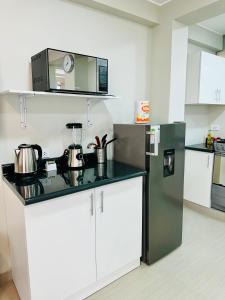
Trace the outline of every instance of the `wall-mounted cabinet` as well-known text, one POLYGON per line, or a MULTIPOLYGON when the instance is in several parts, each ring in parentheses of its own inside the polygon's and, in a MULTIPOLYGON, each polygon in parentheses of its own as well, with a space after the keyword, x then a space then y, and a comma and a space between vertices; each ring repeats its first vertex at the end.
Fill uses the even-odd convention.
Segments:
POLYGON ((187 73, 186 101, 186 104, 200 104, 225 105, 225 58, 217 56, 213 54, 202 51, 190 55, 188 58, 187 73))

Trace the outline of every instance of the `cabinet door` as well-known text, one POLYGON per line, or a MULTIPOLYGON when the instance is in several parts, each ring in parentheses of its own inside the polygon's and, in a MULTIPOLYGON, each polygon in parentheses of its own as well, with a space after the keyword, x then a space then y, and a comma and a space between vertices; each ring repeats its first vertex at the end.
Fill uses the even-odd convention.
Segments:
POLYGON ((139 259, 141 255, 142 227, 142 177, 132 179, 112 184, 96 189, 95 196, 96 194, 96 246, 97 268, 97 278, 100 279, 116 271, 137 259, 139 259))
POLYGON ((202 206, 211 207, 211 192, 212 178, 214 157, 214 153, 208 153, 197 151, 185 150, 185 164, 184 187, 184 199, 191 201, 202 206))
POLYGON ((223 65, 221 57, 216 56, 216 55, 204 52, 202 52, 201 55, 200 77, 199 96, 199 103, 212 104, 220 104, 220 88, 221 74, 221 69, 223 65))
POLYGON ((219 100, 219 104, 225 104, 225 58, 217 56, 217 58, 219 62, 219 72, 218 70, 219 75, 217 79, 218 79, 218 86, 219 100))
POLYGON ((95 217, 94 196, 93 191, 85 191, 36 204, 31 205, 26 207, 25 215, 26 221, 28 257, 30 278, 31 300, 62 300, 74 294, 81 289, 95 282, 96 278, 95 243, 95 217))

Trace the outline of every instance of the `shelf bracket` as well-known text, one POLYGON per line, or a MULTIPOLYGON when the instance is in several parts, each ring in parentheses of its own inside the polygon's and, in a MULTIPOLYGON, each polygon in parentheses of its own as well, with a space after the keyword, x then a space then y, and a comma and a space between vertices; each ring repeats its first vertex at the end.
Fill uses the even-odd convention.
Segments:
POLYGON ((91 105, 91 101, 88 97, 87 99, 87 127, 89 127, 93 126, 93 124, 90 119, 90 115, 91 105))
POLYGON ((27 129, 27 103, 26 99, 27 100, 25 95, 21 94, 19 96, 20 113, 20 124, 21 128, 25 129, 26 127, 27 129))

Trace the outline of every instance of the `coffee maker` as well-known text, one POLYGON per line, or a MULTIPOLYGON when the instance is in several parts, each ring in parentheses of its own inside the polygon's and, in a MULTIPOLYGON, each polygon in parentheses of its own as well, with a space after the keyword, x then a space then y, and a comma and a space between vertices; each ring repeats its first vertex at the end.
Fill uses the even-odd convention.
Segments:
POLYGON ((69 148, 65 150, 65 154, 66 154, 68 158, 67 162, 67 166, 70 168, 75 168, 75 169, 84 167, 84 162, 82 144, 82 124, 80 123, 68 123, 65 127, 72 130, 72 144, 67 147, 69 148))

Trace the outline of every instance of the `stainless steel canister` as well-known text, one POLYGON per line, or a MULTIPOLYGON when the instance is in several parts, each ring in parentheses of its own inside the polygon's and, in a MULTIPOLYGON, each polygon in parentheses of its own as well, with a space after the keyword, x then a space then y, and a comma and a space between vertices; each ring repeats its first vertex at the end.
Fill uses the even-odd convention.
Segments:
POLYGON ((107 162, 107 149, 105 148, 98 148, 96 149, 97 157, 97 161, 99 164, 103 164, 107 162))

